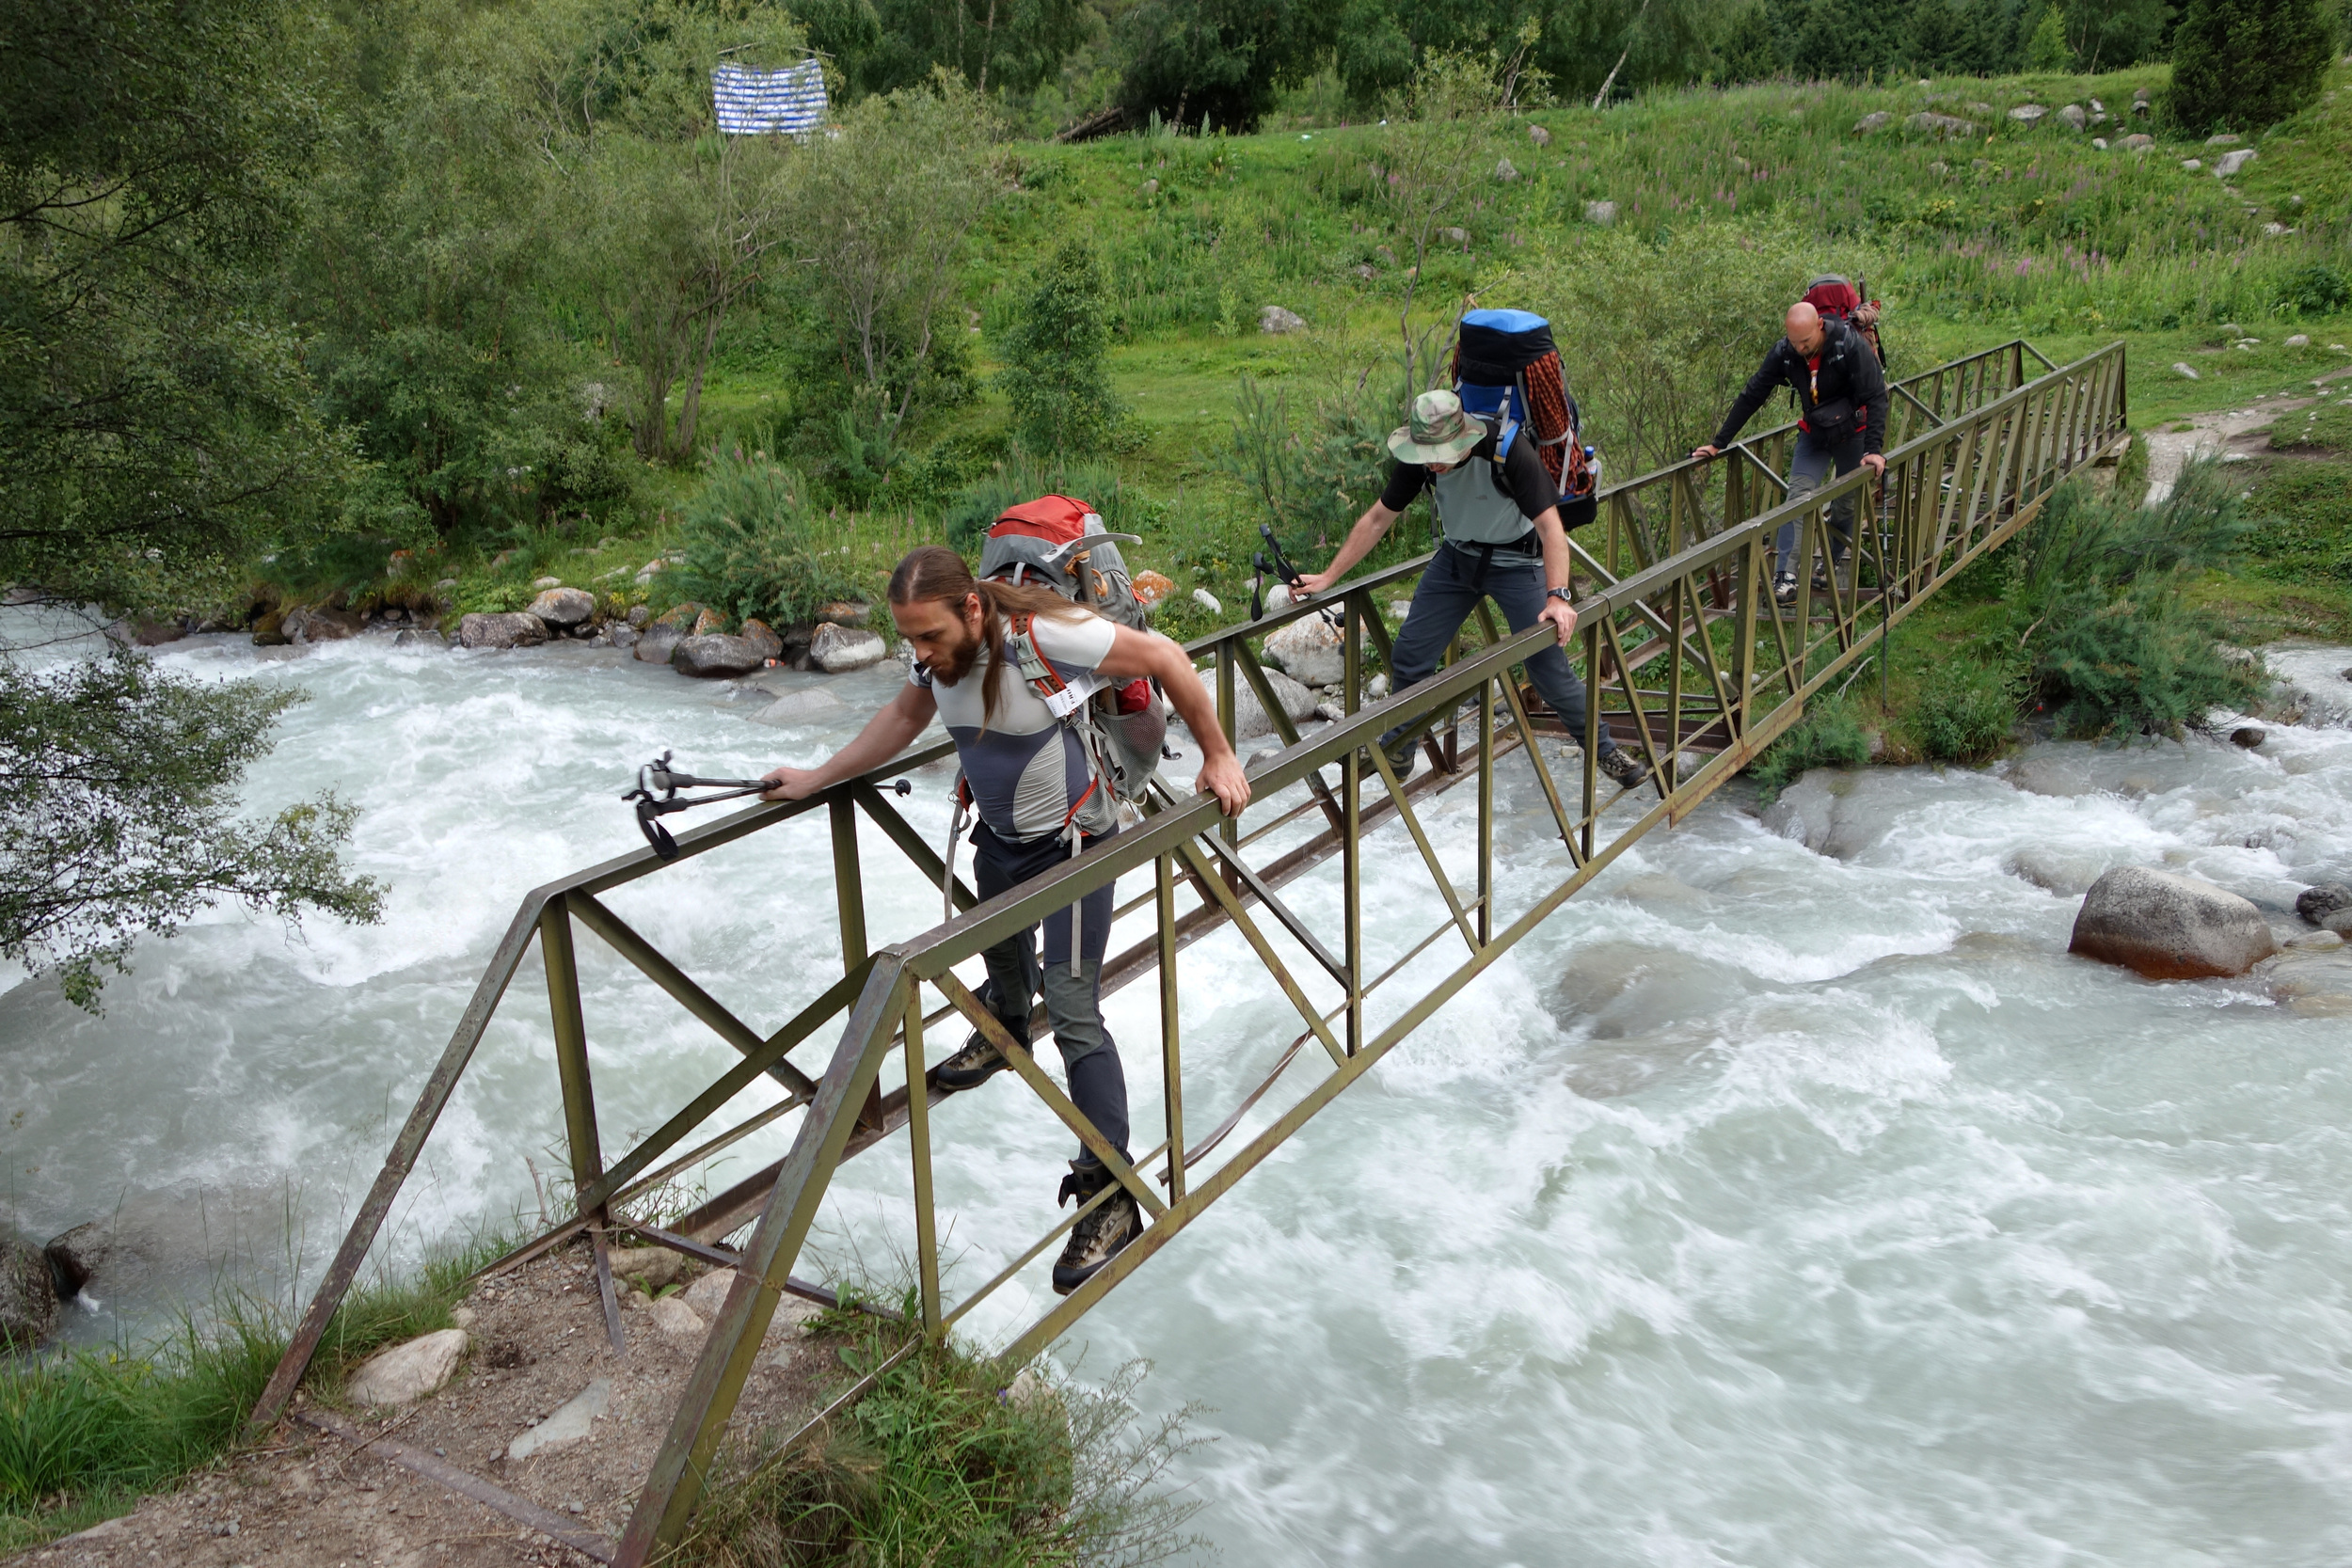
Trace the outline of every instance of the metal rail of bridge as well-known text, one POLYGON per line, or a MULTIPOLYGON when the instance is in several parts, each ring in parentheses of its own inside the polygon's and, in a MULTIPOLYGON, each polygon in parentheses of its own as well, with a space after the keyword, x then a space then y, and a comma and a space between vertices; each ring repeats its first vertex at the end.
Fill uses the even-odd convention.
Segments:
MULTIPOLYGON (((1682 462, 1606 489, 1598 527, 1573 544, 1581 659, 1593 694, 1583 736, 1567 737, 1514 672, 1550 631, 1502 636, 1486 610, 1435 676, 1402 692, 1367 702, 1367 662, 1391 647, 1384 606, 1422 569, 1426 555, 1357 578, 1341 593, 1199 638, 1188 650, 1213 670, 1217 711, 1229 736, 1246 686, 1279 732, 1280 750, 1251 760, 1252 807, 1238 821, 1219 817, 1214 800, 1163 792, 1140 827, 982 905, 876 786, 884 777, 946 756, 944 741, 804 801, 756 806, 678 837, 682 860, 821 816, 830 836, 843 974, 791 1019, 769 1030, 748 1024, 614 913, 601 895, 670 864, 644 849, 546 884, 525 897, 258 1405, 257 1424, 283 1411, 534 937, 544 960, 574 1190, 572 1215, 496 1266, 508 1266, 587 1232, 612 1338, 621 1339, 606 1236, 616 1229, 738 1270, 621 1542, 596 1538, 595 1555, 636 1568, 683 1538, 782 1292, 834 1299, 791 1272, 840 1164, 906 1134, 919 1326, 898 1355, 953 1325, 1046 1253, 1093 1204, 1062 1220, 987 1282, 951 1301, 942 1285, 932 1178, 935 1087, 927 1041, 957 1016, 995 1042, 1026 1085, 1103 1160, 1149 1220, 1136 1241, 1010 1341, 1012 1362, 1039 1353, 1636 841, 1682 818, 1804 715, 1808 700, 1886 648, 1899 623, 1955 574, 2023 528, 2065 476, 2112 450, 2125 432, 2124 351, 2120 341, 2062 368, 2017 341, 1898 383, 1883 483, 1862 470, 1792 501, 1779 477, 1795 427, 1765 431, 1709 463, 1682 462), (977 1001, 969 979, 981 950, 1120 877, 1140 874, 1147 889, 1118 912, 1150 912, 1152 935, 1105 959, 1104 990, 1156 977, 1164 1136, 1130 1164, 977 1001), (616 1160, 602 1151, 574 942, 583 926, 742 1054, 739 1062, 616 1160), (1297 1016, 1295 1036, 1240 1101, 1201 1112, 1187 1100, 1179 954, 1205 933, 1235 930, 1297 1016), (1342 634, 1343 716, 1302 737, 1274 692, 1255 645, 1285 624, 1336 610, 1342 634), (1393 826, 1430 879, 1444 917, 1375 974, 1361 927, 1366 834, 1393 826), (631 1221, 620 1206, 759 1129, 798 1115, 787 1156, 662 1227, 631 1221), (861 826, 879 831, 961 911, 955 919, 876 950, 867 932, 861 826), (1541 791, 1543 832, 1565 846, 1565 876, 1509 909, 1495 878, 1498 771, 1526 768, 1541 791), (1466 885, 1442 863, 1416 803, 1460 784, 1476 791, 1476 862, 1466 885), (1228 1149, 1228 1137, 1295 1061, 1320 1056, 1327 1070, 1266 1126, 1228 1149), (1645 784, 1621 792, 1597 771, 1597 729, 1604 715, 1652 770, 1645 784), (763 1073, 787 1091, 771 1107, 663 1161, 763 1073), (1853 565, 1814 589, 1811 563, 1828 550, 1829 507, 1847 499, 1857 511, 1853 565), (1406 782, 1372 742, 1398 722, 1423 724, 1430 767, 1406 782), (1796 603, 1776 605, 1767 578, 1772 532, 1799 524, 1796 603), (1307 876, 1336 882, 1337 929, 1318 928, 1281 890, 1307 876), (1456 943, 1456 963, 1406 996, 1391 992, 1422 954, 1456 943), (797 1066, 789 1053, 842 1020, 823 1068, 797 1066)), ((833 1409, 870 1388, 888 1363, 846 1391, 833 1409)))

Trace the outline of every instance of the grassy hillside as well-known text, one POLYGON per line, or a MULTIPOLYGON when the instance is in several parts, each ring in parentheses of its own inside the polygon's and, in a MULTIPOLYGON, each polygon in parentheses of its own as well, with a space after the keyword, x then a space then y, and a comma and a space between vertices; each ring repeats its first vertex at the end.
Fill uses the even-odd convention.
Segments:
MULTIPOLYGON (((1394 353, 1409 288, 1414 329, 1438 325, 1465 294, 1550 314, 1591 424, 1618 476, 1705 431, 1812 270, 1861 277, 1888 306, 1885 335, 1898 374, 2023 333, 2060 359, 2122 336, 2130 341, 2132 419, 2141 427, 2279 392, 2351 363, 2352 264, 2352 72, 2340 68, 2319 105, 2249 144, 2258 155, 2227 182, 2211 172, 2219 149, 2170 139, 2129 107, 2162 67, 2093 78, 2029 77, 1869 88, 1820 84, 1662 93, 1602 113, 1554 107, 1503 126, 1497 144, 1517 176, 1482 181, 1443 222, 1461 235, 1432 249, 1417 279, 1380 173, 1388 131, 1362 124, 1227 138, 1135 135, 1077 147, 1021 144, 1019 182, 974 245, 964 282, 975 397, 928 420, 910 462, 863 514, 837 508, 833 525, 875 574, 914 538, 936 534, 938 511, 957 488, 1009 460, 1005 409, 988 386, 997 341, 1036 263, 1066 236, 1088 236, 1102 252, 1120 320, 1111 368, 1132 412, 1129 446, 1093 483, 1119 485, 1126 524, 1146 533, 1142 561, 1237 605, 1262 508, 1216 461, 1232 443, 1240 377, 1309 404, 1360 386, 1377 402, 1381 356, 1394 353), (1610 397, 1629 354, 1688 339, 1682 426, 1631 439, 1610 397), (2145 151, 2101 150, 2052 114, 2031 128, 2006 116, 2013 105, 2092 103, 2111 116, 2096 134, 2156 135, 2145 151), (1256 328, 1263 305, 1295 310, 1311 330, 1277 338, 1256 328), (1967 119, 1978 133, 1952 138, 1905 123, 1922 111, 1967 119), (1594 201, 1616 203, 1613 227, 1586 220, 1594 201)), ((803 450, 827 412, 791 377, 779 317, 738 313, 704 405, 718 440, 818 463, 803 450)), ((496 575, 459 555, 467 608, 514 602, 543 567, 576 580, 644 560, 649 541, 626 538, 601 552, 569 542, 518 553, 496 575)), ((660 534, 696 478, 661 475, 660 534)), ((1206 613, 1184 608, 1170 629, 1197 630, 1206 613)))

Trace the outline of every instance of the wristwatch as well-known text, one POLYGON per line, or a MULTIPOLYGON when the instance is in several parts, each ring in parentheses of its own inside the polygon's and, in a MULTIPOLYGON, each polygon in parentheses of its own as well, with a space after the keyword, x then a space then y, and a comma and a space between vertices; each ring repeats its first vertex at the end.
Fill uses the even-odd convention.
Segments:
POLYGON ((1573 592, 1567 586, 1548 588, 1546 596, 1573 604, 1573 592))

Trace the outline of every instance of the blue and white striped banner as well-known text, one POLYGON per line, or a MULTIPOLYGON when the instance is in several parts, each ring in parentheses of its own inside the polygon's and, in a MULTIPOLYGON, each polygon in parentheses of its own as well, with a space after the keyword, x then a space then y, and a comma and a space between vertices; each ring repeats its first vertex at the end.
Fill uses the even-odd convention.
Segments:
POLYGON ((771 72, 755 71, 735 64, 720 64, 712 71, 712 87, 719 128, 723 134, 740 135, 773 134, 805 135, 819 128, 828 107, 821 63, 814 57, 793 67, 771 72))

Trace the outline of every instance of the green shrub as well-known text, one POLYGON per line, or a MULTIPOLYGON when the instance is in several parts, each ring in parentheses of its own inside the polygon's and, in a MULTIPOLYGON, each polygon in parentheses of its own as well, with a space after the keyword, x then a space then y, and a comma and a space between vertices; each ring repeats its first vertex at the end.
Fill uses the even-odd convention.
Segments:
POLYGON ((2352 306, 2352 283, 2332 265, 2315 262, 2291 273, 2280 287, 2277 301, 2281 310, 2294 315, 2329 316, 2352 306))
POLYGON ((1861 721, 1843 698, 1831 697, 1817 700, 1802 719, 1771 745, 1746 771, 1767 803, 1777 798, 1781 790, 1806 771, 1817 767, 1854 768, 1867 764, 1870 739, 1861 721))
MULTIPOLYGON (((1178 1532, 1198 1505, 1170 1497, 1158 1484, 1169 1460, 1192 1444, 1184 1433, 1191 1409, 1131 1435, 1131 1396, 1143 1370, 1133 1364, 1099 1392, 1024 1378, 1035 1390, 1011 1398, 999 1364, 968 1355, 950 1343, 932 1343, 883 1372, 877 1386, 835 1423, 798 1448, 760 1458, 711 1493, 682 1552, 683 1560, 717 1568, 787 1568, 842 1563, 1025 1568, 1074 1563, 1148 1564, 1165 1560, 1200 1545, 1178 1532)), ((847 1311, 819 1318, 816 1331, 843 1337, 842 1358, 854 1372, 877 1364, 898 1346, 898 1325, 847 1311)))
POLYGON ((692 598, 718 609, 737 621, 757 617, 778 627, 809 621, 823 603, 858 597, 865 590, 845 558, 835 553, 809 500, 807 483, 800 474, 755 454, 748 458, 728 454, 712 459, 705 485, 684 508, 680 541, 686 560, 664 582, 680 599, 692 598))
POLYGON ((2318 99, 2331 53, 2331 27, 2319 0, 2188 0, 2173 32, 2173 76, 2165 101, 2165 113, 2179 128, 2196 135, 2225 127, 2258 132, 2295 115, 2318 99))
POLYGON ((1946 659, 1931 670, 1909 716, 1909 725, 1928 759, 1973 765, 1992 760, 2003 751, 2019 712, 2015 674, 1972 659, 1946 659))
POLYGON ((1106 358, 1110 328, 1102 271, 1093 247, 1081 239, 1063 243, 1039 268, 1032 287, 1002 345, 1008 364, 997 379, 1010 407, 1013 425, 1024 447, 1041 456, 1087 453, 1111 447, 1126 412, 1112 388, 1106 358))
POLYGON ((2213 706, 2246 702, 2256 684, 2253 673, 2222 657, 2214 647, 2221 627, 2186 603, 2181 590, 2190 574, 2223 562, 2246 533, 2237 482, 2211 461, 2188 465, 2163 504, 2140 508, 2075 481, 2061 486, 2020 539, 2009 612, 2017 646, 2025 651, 2029 687, 2065 733, 2076 735, 2177 734, 2213 706))

